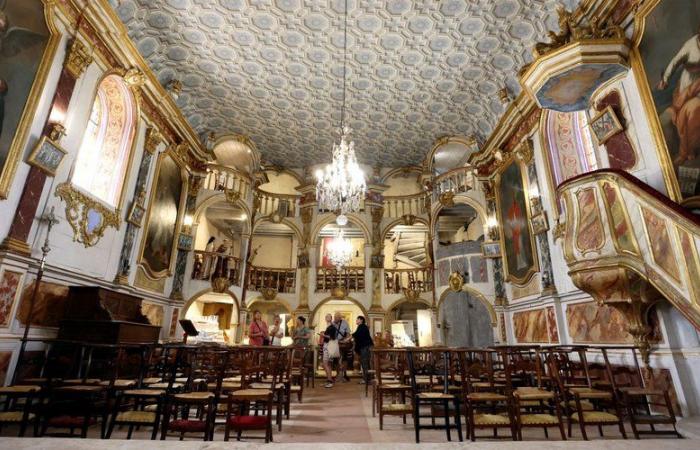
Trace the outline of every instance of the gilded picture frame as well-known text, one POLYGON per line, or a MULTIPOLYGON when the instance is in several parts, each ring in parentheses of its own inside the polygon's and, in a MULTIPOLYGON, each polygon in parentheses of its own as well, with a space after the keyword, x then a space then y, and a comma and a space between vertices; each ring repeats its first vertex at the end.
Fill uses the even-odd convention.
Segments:
POLYGON ((498 258, 502 257, 500 242, 482 242, 482 256, 485 258, 498 258))
POLYGON ((624 130, 612 106, 608 106, 590 119, 589 126, 592 132, 592 135, 599 145, 603 145, 613 136, 614 136, 624 130))
POLYGON ((533 217, 531 222, 533 234, 537 235, 544 233, 549 230, 549 226, 548 219, 546 211, 542 211, 533 217))
POLYGON ((630 53, 630 61, 642 102, 660 164, 668 195, 673 201, 696 205, 700 204, 700 183, 696 183, 694 195, 684 195, 681 188, 681 181, 677 172, 678 149, 669 147, 669 141, 678 136, 670 136, 671 127, 668 123, 662 124, 662 112, 657 111, 657 101, 664 93, 667 98, 676 92, 678 70, 674 70, 673 85, 669 84, 662 89, 659 82, 664 79, 661 75, 676 52, 680 50, 686 39, 690 39, 697 30, 697 24, 700 19, 700 11, 693 0, 677 0, 671 1, 649 0, 641 4, 635 15, 634 21, 635 25, 633 39, 634 46, 630 53), (664 39, 644 39, 650 35, 655 33, 664 39), (663 29, 664 20, 669 23, 663 29), (678 11, 672 19, 668 17, 678 11), (680 33, 686 33, 681 37, 676 35, 680 33), (653 16, 654 21, 647 20, 653 16), (650 29, 649 23, 653 24, 650 29))
POLYGON ((49 176, 54 177, 67 152, 67 151, 47 136, 42 136, 41 138, 30 154, 27 159, 27 163, 41 170, 49 176))
POLYGON ((143 233, 140 246, 138 263, 142 268, 147 276, 152 280, 158 280, 166 278, 172 275, 178 249, 178 241, 183 219, 185 214, 188 185, 188 178, 186 169, 184 164, 177 155, 172 146, 170 149, 164 152, 159 155, 157 161, 153 179, 151 183, 151 192, 146 211, 143 229, 143 233), (163 167, 163 161, 167 158, 171 158, 179 170, 181 185, 176 218, 172 236, 168 243, 170 250, 167 252, 169 256, 166 267, 160 268, 154 268, 149 264, 147 255, 145 256, 147 243, 150 235, 149 228, 153 219, 153 213, 154 203, 157 197, 159 190, 158 184, 161 171, 163 167))
MULTIPOLYGON (((539 262, 530 220, 532 216, 530 203, 526 197, 529 190, 527 166, 512 155, 499 167, 495 177, 496 211, 498 217, 500 240, 503 246, 502 256, 506 282, 510 282, 517 286, 525 286, 539 270, 539 262), (507 236, 506 229, 508 225, 504 220, 502 211, 504 207, 503 200, 504 175, 511 176, 508 172, 511 167, 516 167, 519 173, 518 179, 508 180, 514 183, 520 182, 520 189, 524 198, 519 203, 523 203, 519 207, 522 211, 524 222, 524 234, 522 243, 525 256, 529 252, 531 260, 527 261, 528 265, 526 270, 521 270, 519 274, 514 273, 511 267, 513 254, 509 259, 508 250, 516 251, 509 243, 511 239, 507 236)), ((516 193, 514 191, 514 202, 516 193)))
POLYGON ((140 228, 142 226, 144 217, 146 211, 144 207, 136 202, 134 202, 131 207, 128 216, 127 221, 133 225, 140 228))
MULTIPOLYGON (((61 35, 56 23, 56 14, 59 3, 47 0, 33 0, 42 4, 44 23, 48 32, 48 38, 44 45, 43 52, 40 59, 23 107, 16 126, 12 127, 12 133, 4 162, 0 160, 0 199, 7 199, 16 171, 25 149, 29 138, 29 132, 45 87, 49 72, 56 55, 61 39, 61 35)), ((15 5, 25 6, 24 2, 16 2, 15 5)), ((4 64, 0 57, 0 65, 4 64)))

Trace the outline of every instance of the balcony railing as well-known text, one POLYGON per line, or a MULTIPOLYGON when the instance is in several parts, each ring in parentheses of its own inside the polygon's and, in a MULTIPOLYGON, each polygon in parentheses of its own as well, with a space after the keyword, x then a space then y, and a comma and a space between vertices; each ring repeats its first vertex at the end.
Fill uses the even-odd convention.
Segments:
POLYGON ((207 165, 207 175, 203 186, 205 189, 238 193, 244 200, 250 191, 251 184, 250 177, 246 174, 229 167, 213 164, 207 165))
POLYGON ((296 268, 281 268, 259 267, 251 265, 248 274, 249 279, 248 290, 260 291, 264 288, 271 288, 276 290, 281 293, 294 293, 296 284, 296 268))
POLYGON ((228 278, 232 285, 240 286, 240 273, 241 259, 224 253, 210 252, 194 250, 194 264, 191 276, 192 279, 210 281, 215 274, 218 277, 228 278))
POLYGON ((272 193, 259 189, 255 192, 260 202, 259 211, 261 215, 265 216, 277 213, 281 217, 296 217, 299 207, 300 195, 293 195, 272 193))
POLYGON ((401 293, 406 289, 410 289, 419 292, 431 292, 433 288, 433 270, 428 266, 423 268, 409 269, 384 269, 384 291, 388 294, 396 294, 401 293))
POLYGON ((433 193, 436 200, 443 194, 447 192, 458 193, 464 193, 474 188, 475 180, 472 167, 458 167, 436 177, 433 183, 433 193))
POLYGON ((421 192, 415 194, 403 196, 388 196, 384 198, 383 205, 385 218, 399 218, 408 215, 418 216, 427 213, 426 194, 421 192))
POLYGON ((317 269, 316 292, 329 292, 339 286, 344 288, 349 292, 365 292, 365 276, 364 267, 348 267, 340 270, 333 268, 322 267, 317 269))

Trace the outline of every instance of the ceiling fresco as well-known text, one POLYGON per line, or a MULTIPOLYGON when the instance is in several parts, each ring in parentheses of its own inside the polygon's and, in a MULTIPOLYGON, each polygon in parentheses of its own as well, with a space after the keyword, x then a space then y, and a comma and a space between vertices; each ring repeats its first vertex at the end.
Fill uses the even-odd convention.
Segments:
MULTIPOLYGON (((342 94, 343 0, 111 0, 134 42, 163 84, 177 78, 184 86, 177 103, 197 132, 238 133, 250 136, 266 160, 282 166, 297 167, 329 161, 332 144, 336 140, 342 94)), ((446 135, 489 135, 503 111, 496 91, 506 85, 512 94, 518 94, 517 70, 531 59, 531 46, 556 27, 556 6, 562 2, 571 9, 579 0, 389 0, 349 0, 348 45, 348 118, 360 163, 393 167, 420 163, 438 137, 446 135)))

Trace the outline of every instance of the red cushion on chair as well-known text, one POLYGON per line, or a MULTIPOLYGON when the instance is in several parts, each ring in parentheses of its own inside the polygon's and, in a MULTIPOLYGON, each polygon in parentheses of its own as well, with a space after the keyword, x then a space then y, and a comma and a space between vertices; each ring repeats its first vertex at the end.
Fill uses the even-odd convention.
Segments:
MULTIPOLYGON (((85 416, 72 416, 64 415, 50 418, 48 422, 49 426, 60 428, 79 428, 83 426, 85 421, 85 416)), ((91 417, 88 420, 89 425, 94 425, 96 422, 95 418, 91 417)))
POLYGON ((203 432, 206 430, 207 424, 205 421, 197 420, 193 420, 179 419, 171 421, 168 425, 168 430, 176 431, 181 432, 203 432))
POLYGON ((244 416, 235 416, 230 418, 228 422, 231 427, 238 429, 266 429, 269 423, 269 418, 266 416, 254 416, 246 415, 244 416))

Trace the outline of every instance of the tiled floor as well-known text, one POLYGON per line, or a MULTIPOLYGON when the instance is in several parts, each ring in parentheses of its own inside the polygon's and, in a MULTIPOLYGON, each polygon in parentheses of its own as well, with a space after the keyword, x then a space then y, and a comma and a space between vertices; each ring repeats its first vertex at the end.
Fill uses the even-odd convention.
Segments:
MULTIPOLYGON (((334 443, 356 444, 351 447, 344 445, 331 446, 336 450, 343 448, 356 448, 359 443, 378 444, 377 448, 387 449, 389 444, 414 444, 414 433, 411 418, 404 425, 400 417, 386 417, 384 430, 379 431, 378 418, 373 418, 371 412, 371 397, 364 397, 364 388, 354 380, 350 383, 339 383, 330 389, 324 389, 319 379, 315 389, 307 389, 304 393, 304 401, 300 404, 293 400, 290 420, 284 420, 282 433, 274 430, 274 443, 334 443)), ((648 448, 698 448, 689 440, 669 439, 652 446, 653 441, 623 441, 616 427, 608 427, 605 431, 605 436, 601 438, 594 426, 589 428, 589 436, 593 441, 584 445, 575 426, 573 441, 561 442, 557 432, 552 431, 546 445, 550 447, 570 449, 587 448, 601 450, 601 446, 607 448, 627 448, 637 450, 648 448)), ((119 440, 125 438, 126 430, 115 430, 112 438, 113 444, 91 440, 96 446, 87 446, 82 442, 53 439, 36 440, 32 439, 10 440, 4 437, 0 439, 0 448, 64 448, 97 450, 101 448, 141 449, 149 435, 146 430, 134 433, 134 439, 141 440, 129 443, 119 440)), ((478 441, 491 448, 500 448, 514 444, 519 448, 539 448, 545 438, 541 429, 532 429, 525 433, 524 439, 530 443, 516 443, 486 439, 478 441)), ((444 431, 426 430, 421 432, 421 444, 447 443, 444 431)), ((181 447, 177 445, 166 447, 170 450, 182 448, 199 448, 199 444, 190 441, 190 446, 181 447)), ((100 430, 96 427, 90 430, 90 438, 98 439, 100 430)), ((218 430, 214 440, 223 441, 223 432, 218 430)), ((391 445, 392 450, 414 447, 391 445)), ((10 436, 13 430, 5 429, 1 435, 10 436)), ((159 444, 148 441, 148 446, 159 444)), ((177 443, 175 438, 167 443, 177 443)), ((632 436, 628 425, 628 437, 632 436)), ((453 442, 457 440, 453 431, 453 442)))

